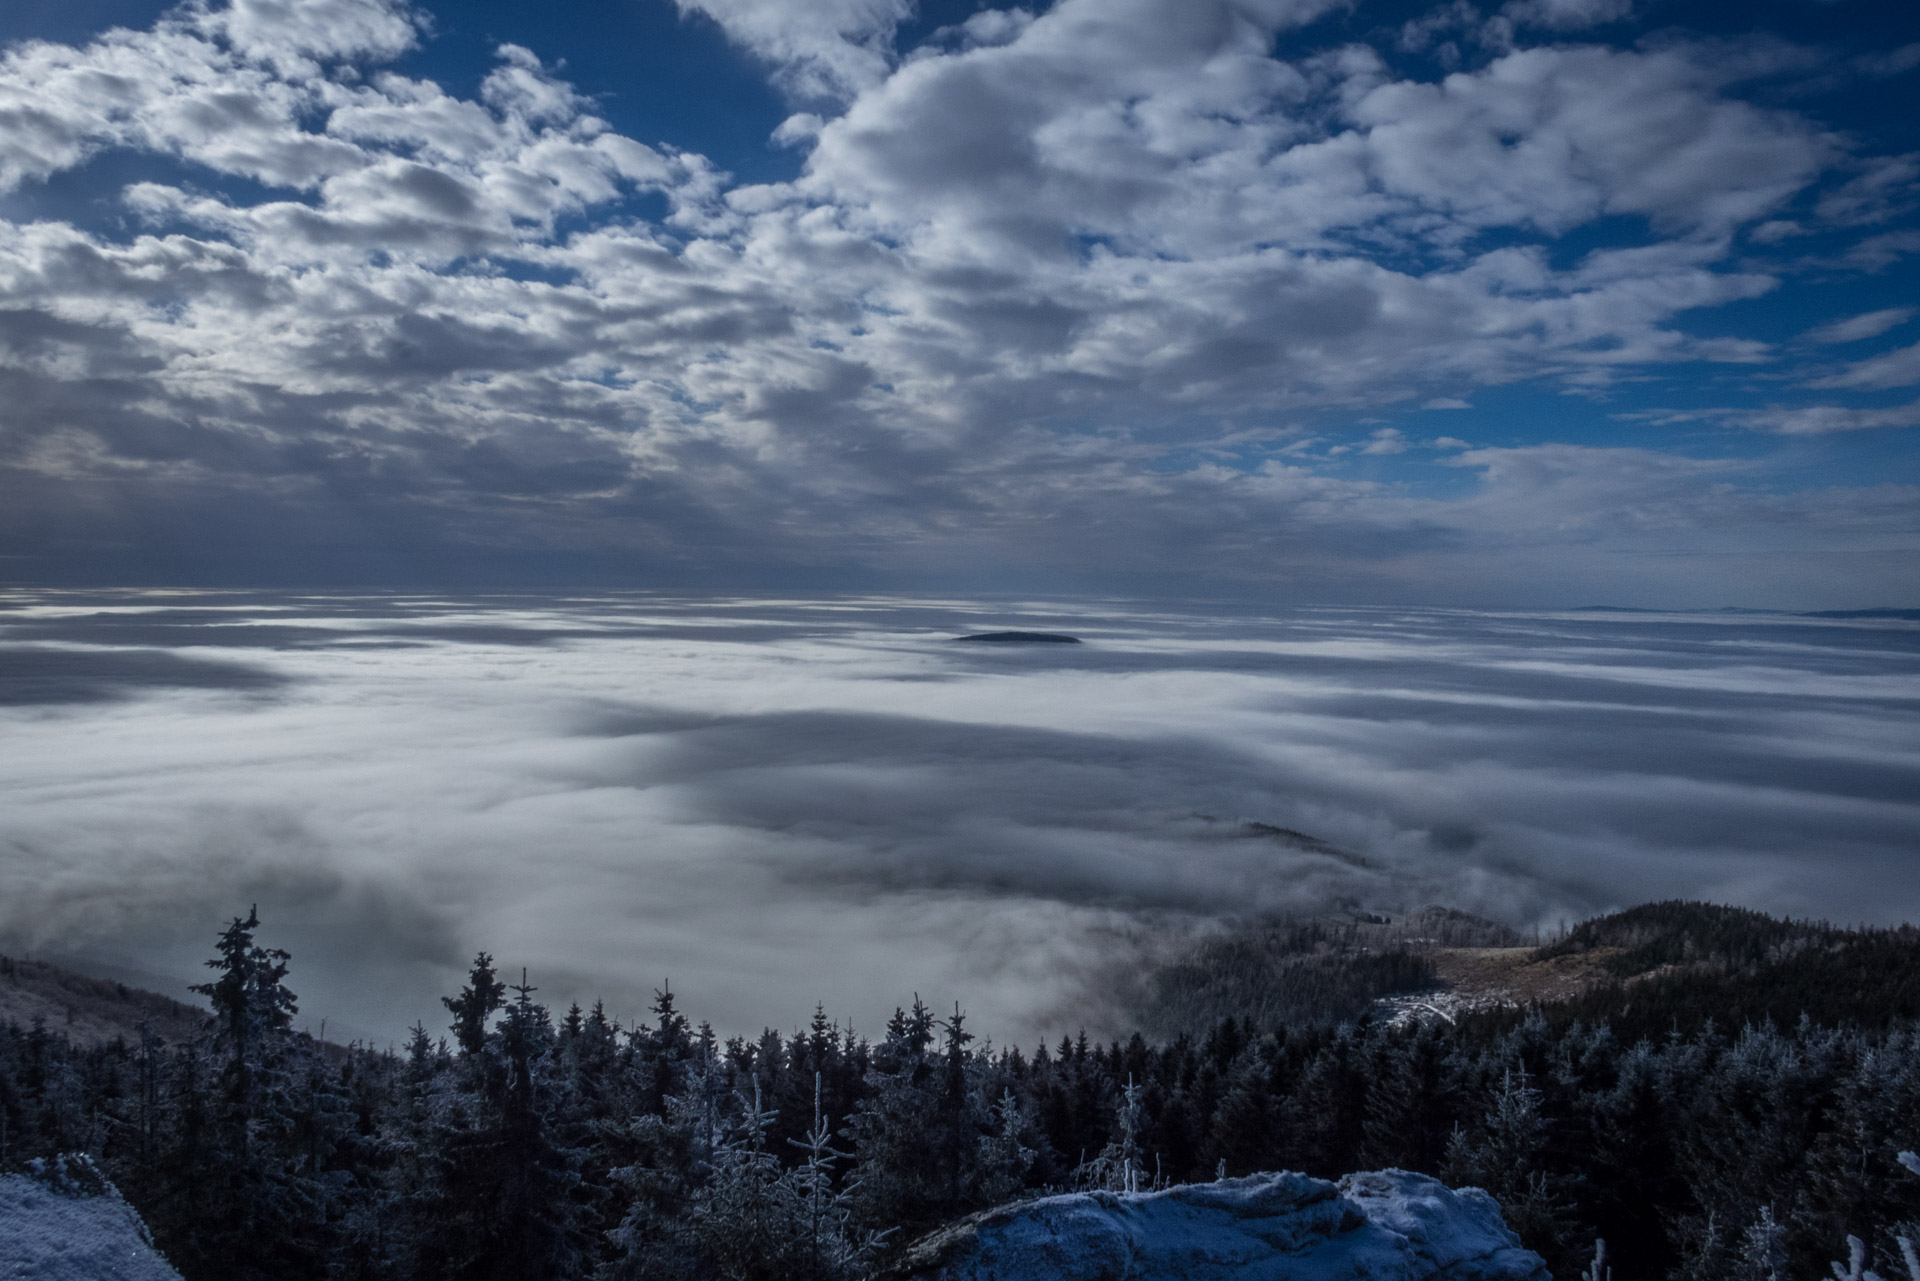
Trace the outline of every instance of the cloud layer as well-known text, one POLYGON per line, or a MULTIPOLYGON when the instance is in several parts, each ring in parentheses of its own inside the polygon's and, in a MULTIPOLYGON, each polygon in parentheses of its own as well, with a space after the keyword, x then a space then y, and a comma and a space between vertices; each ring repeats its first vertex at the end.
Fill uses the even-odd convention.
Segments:
POLYGON ((495 598, 20 593, 9 598, 0 674, 0 722, 13 749, 0 762, 0 949, 81 956, 190 982, 224 916, 257 899, 275 941, 292 948, 305 1013, 348 1035, 390 1036, 435 1010, 477 948, 530 971, 552 1000, 605 998, 625 1018, 667 977, 694 1008, 733 1032, 799 1019, 818 1001, 869 1030, 910 994, 965 1002, 998 1038, 1061 1031, 1086 1014, 1080 984, 1117 953, 1237 912, 1312 910, 1342 902, 1391 911, 1439 901, 1527 924, 1681 894, 1850 921, 1911 919, 1920 909, 1911 845, 1920 828, 1915 623, 1896 619, 1315 609, 1254 616, 1134 605, 839 599, 812 602, 615 596, 495 598), (1084 646, 960 647, 949 636, 1000 626, 1073 630, 1084 646))
MULTIPOLYGON (((979 570, 1152 583, 1203 572, 1227 584, 1289 579, 1321 594, 1541 599, 1572 577, 1679 602, 1733 578, 1751 603, 1843 604, 1896 590, 1919 537, 1911 485, 1864 489, 1753 457, 1739 428, 1801 436, 1910 426, 1911 348, 1800 368, 1795 400, 1778 393, 1785 349, 1754 337, 1691 331, 1684 317, 1766 298, 1800 268, 1762 246, 1889 235, 1911 204, 1914 168, 1747 87, 1807 73, 1813 54, 1778 43, 1588 39, 1632 17, 1627 4, 1513 4, 1491 17, 1453 5, 1385 40, 1310 38, 1330 9, 1316 0, 1062 0, 1041 12, 988 10, 902 49, 903 3, 684 0, 689 21, 714 21, 792 95, 796 113, 777 134, 801 159, 792 181, 742 186, 700 153, 623 136, 538 51, 508 44, 472 99, 390 67, 431 35, 429 15, 391 0, 184 5, 146 31, 114 30, 85 45, 17 43, 0 56, 0 525, 15 576, 59 579, 544 577, 542 556, 571 555, 587 576, 797 570, 914 580, 979 570), (1773 378, 1755 403, 1666 419, 1723 425, 1741 446, 1562 440, 1540 422, 1512 437, 1449 421, 1444 446, 1407 415, 1516 385, 1602 397, 1678 370, 1773 378), (1821 597, 1835 564, 1853 565, 1852 599, 1821 597)), ((1828 322, 1814 343, 1870 341, 1905 321, 1887 307, 1828 322)))

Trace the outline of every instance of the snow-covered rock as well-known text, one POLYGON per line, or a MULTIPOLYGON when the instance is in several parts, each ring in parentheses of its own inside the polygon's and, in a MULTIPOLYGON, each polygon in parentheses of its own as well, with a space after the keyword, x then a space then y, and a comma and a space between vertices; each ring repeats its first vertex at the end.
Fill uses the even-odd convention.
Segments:
POLYGON ((1099 1192, 1049 1197, 976 1215, 914 1245, 894 1275, 917 1281, 1551 1281, 1541 1257, 1521 1247, 1492 1198, 1478 1189, 1453 1190, 1425 1175, 1390 1170, 1346 1176, 1338 1184, 1296 1173, 1272 1173, 1134 1194, 1099 1192))
POLYGON ((35 1175, 0 1175, 0 1281, 180 1281, 180 1275, 155 1250, 137 1213, 84 1157, 56 1157, 52 1163, 39 1163, 35 1175))

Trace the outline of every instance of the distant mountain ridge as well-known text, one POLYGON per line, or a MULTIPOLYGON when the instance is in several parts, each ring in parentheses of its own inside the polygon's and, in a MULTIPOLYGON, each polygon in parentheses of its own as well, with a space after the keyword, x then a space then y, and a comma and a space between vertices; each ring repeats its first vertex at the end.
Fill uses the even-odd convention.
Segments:
POLYGON ((1776 917, 1739 907, 1672 899, 1585 920, 1548 940, 1442 906, 1396 916, 1351 910, 1295 919, 1245 922, 1201 939, 1180 954, 1114 981, 1122 1018, 1153 1039, 1200 1035, 1227 1016, 1265 1027, 1381 1020, 1398 1023, 1471 1017, 1516 1018, 1535 1008, 1554 1021, 1613 1021, 1620 1029, 1654 1033, 1670 1022, 1693 1028, 1709 1020, 1790 1024, 1806 1013, 1820 1023, 1877 1027, 1920 1015, 1920 928, 1859 929, 1776 917))
MULTIPOLYGON (((1358 910, 1243 924, 1200 939, 1187 951, 1132 975, 1113 997, 1127 1019, 1153 1038, 1200 1033, 1228 1015, 1260 1025, 1458 1016, 1542 1006, 1558 1018, 1648 1018, 1656 1007, 1691 1023, 1701 1018, 1790 1021, 1805 1011, 1818 1019, 1881 1024, 1891 1019, 1920 1018, 1920 928, 1860 929, 1774 917, 1751 909, 1671 899, 1584 920, 1549 942, 1455 909, 1435 905, 1394 917, 1358 910)), ((79 1047, 139 1041, 142 1024, 173 1045, 190 1041, 204 1030, 210 1015, 195 1006, 125 983, 90 977, 52 964, 0 955, 0 1026, 41 1027, 79 1047)), ((1260 824, 1246 824, 1250 837, 1309 837, 1260 824)))
POLYGON ((1773 615, 1785 617, 1835 619, 1879 619, 1920 621, 1920 608, 1881 607, 1857 609, 1812 611, 1769 610, 1727 606, 1708 610, 1681 608, 1665 609, 1608 605, 1590 605, 1573 608, 1567 612, 1583 613, 1658 614, 1706 612, 1745 615, 1773 615))
POLYGON ((142 1023, 172 1044, 191 1040, 203 1029, 209 1017, 205 1011, 163 995, 118 982, 88 977, 42 961, 24 960, 0 955, 0 1024, 28 1028, 38 1024, 80 1046, 104 1045, 118 1039, 137 1045, 142 1023))

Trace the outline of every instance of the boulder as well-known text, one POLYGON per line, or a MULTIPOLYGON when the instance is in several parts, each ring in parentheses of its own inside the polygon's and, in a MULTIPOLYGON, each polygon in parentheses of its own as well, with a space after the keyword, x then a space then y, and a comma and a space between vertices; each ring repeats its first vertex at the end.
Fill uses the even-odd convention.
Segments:
POLYGON ((180 1276, 154 1248, 139 1216, 85 1156, 65 1155, 33 1163, 30 1174, 0 1175, 0 1281, 181 1281, 180 1276))
POLYGON ((1394 1170, 1350 1175, 1336 1183, 1295 1173, 1269 1173, 1134 1194, 1105 1192, 1052 1196, 975 1215, 913 1244, 889 1275, 899 1281, 1552 1281, 1544 1263, 1505 1226, 1496 1202, 1480 1189, 1453 1190, 1429 1176, 1394 1170))

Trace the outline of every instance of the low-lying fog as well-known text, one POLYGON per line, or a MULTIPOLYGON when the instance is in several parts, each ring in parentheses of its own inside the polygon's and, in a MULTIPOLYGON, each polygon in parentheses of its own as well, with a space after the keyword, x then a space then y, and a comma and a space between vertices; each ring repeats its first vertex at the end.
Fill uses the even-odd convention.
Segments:
POLYGON ((557 1007, 602 996, 624 1022, 669 978, 684 1007, 728 1033, 794 1027, 820 1002, 867 1033, 917 991, 938 1006, 958 1001, 1000 1042, 1076 1027, 1081 986, 1131 949, 1230 914, 1349 904, 1387 912, 1438 901, 1527 925, 1666 896, 1696 896, 1852 922, 1920 917, 1920 623, 1888 618, 1332 609, 1226 613, 1095 602, 1063 604, 858 598, 811 601, 608 596, 488 597, 14 592, 0 606, 0 949, 137 974, 172 990, 195 980, 224 919, 259 902, 265 942, 290 948, 303 1020, 334 1037, 396 1038, 416 1017, 437 1031, 472 953, 483 948, 557 1007), (1073 632, 1084 645, 957 645, 952 636, 1009 626, 1073 632), (1329 849, 1250 825, 1308 833, 1329 849))

